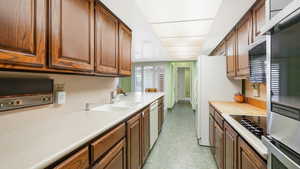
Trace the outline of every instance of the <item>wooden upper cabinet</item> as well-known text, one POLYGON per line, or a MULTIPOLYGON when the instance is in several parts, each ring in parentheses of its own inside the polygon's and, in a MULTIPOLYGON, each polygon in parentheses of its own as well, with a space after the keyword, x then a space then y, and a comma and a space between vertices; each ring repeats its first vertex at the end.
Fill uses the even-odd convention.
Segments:
POLYGON ((231 78, 235 77, 236 73, 235 65, 236 49, 236 31, 233 31, 228 37, 226 41, 226 49, 227 65, 227 75, 230 79, 231 78))
POLYGON ((266 18, 265 1, 266 0, 258 0, 258 2, 253 9, 253 21, 254 41, 261 32, 261 30, 265 23, 266 18))
POLYGON ((131 75, 131 50, 132 34, 130 29, 126 27, 123 23, 120 23, 119 26, 119 74, 122 75, 128 76, 131 75))
POLYGON ((128 143, 127 150, 127 159, 128 169, 141 169, 142 163, 141 149, 142 147, 142 122, 141 113, 139 113, 139 114, 130 119, 127 123, 127 139, 128 143))
POLYGON ((237 151, 238 135, 234 130, 229 124, 225 123, 224 128, 224 169, 237 169, 237 151))
POLYGON ((214 132, 215 136, 215 158, 217 165, 219 169, 224 169, 224 132, 222 128, 215 122, 214 124, 215 128, 214 132))
POLYGON ((243 139, 239 137, 238 140, 238 169, 265 169, 267 168, 266 164, 257 154, 243 139))
POLYGON ((251 13, 247 14, 244 19, 238 24, 237 29, 237 47, 236 62, 237 76, 242 77, 247 77, 249 74, 249 62, 248 45, 251 43, 252 39, 252 28, 251 30, 252 20, 251 13))
POLYGON ((80 71, 93 71, 94 69, 94 4, 93 0, 51 0, 50 4, 50 66, 51 68, 71 70, 80 71))
POLYGON ((95 72, 99 73, 118 74, 118 35, 119 37, 118 30, 118 25, 119 21, 118 20, 114 15, 104 8, 98 4, 95 7, 95 72))
POLYGON ((0 3, 0 17, 1 15, 0 24, 0 64, 16 65, 36 67, 42 67, 45 65, 46 51, 46 29, 47 22, 46 18, 47 14, 47 0, 2 0, 0 3))

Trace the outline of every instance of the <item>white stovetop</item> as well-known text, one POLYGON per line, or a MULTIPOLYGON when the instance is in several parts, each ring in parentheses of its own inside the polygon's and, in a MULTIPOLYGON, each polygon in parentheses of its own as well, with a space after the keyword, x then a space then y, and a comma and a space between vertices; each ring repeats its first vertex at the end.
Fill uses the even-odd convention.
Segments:
POLYGON ((130 93, 125 97, 121 97, 119 101, 135 102, 139 102, 139 104, 133 106, 129 109, 125 111, 112 111, 108 112, 92 111, 84 111, 60 113, 52 112, 43 112, 43 108, 39 113, 22 112, 0 116, 0 169, 38 169, 46 167, 74 150, 122 121, 141 109, 150 104, 157 99, 164 95, 163 93, 130 93))

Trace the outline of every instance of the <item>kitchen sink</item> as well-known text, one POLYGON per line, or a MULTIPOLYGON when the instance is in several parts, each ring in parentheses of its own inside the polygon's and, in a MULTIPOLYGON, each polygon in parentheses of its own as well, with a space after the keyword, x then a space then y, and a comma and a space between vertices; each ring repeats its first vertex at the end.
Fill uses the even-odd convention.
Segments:
POLYGON ((131 107, 119 105, 101 105, 103 106, 96 107, 91 110, 96 111, 112 112, 117 112, 126 111, 131 107))
POLYGON ((118 106, 131 108, 131 107, 139 105, 141 102, 139 101, 121 101, 116 103, 115 102, 114 106, 118 106))

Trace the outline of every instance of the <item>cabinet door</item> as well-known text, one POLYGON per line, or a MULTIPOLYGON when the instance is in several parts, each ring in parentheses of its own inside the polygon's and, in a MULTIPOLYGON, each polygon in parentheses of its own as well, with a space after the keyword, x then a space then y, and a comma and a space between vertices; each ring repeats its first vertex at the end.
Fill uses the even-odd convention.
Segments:
POLYGON ((95 8, 95 65, 95 71, 98 73, 117 74, 118 72, 118 19, 108 11, 102 7, 98 4, 97 4, 95 8))
POLYGON ((45 64, 46 52, 46 30, 47 0, 2 0, 0 3, 0 17, 1 15, 0 24, 0 63, 8 65, 17 65, 35 67, 43 67, 45 64))
POLYGON ((209 119, 209 138, 211 149, 212 154, 214 155, 215 153, 215 139, 214 124, 215 122, 212 116, 210 114, 209 119))
POLYGON ((253 8, 253 20, 254 24, 253 22, 254 30, 254 41, 257 37, 261 32, 262 27, 264 26, 266 17, 265 6, 265 0, 258 0, 258 1, 257 5, 253 8))
POLYGON ((224 133, 222 128, 216 123, 214 123, 215 129, 215 157, 217 165, 219 169, 223 169, 224 167, 224 133))
POLYGON ((224 157, 224 169, 237 169, 237 144, 238 134, 226 123, 225 122, 224 129, 224 152, 225 156, 224 157))
POLYGON ((126 169, 126 142, 124 138, 120 143, 119 143, 111 150, 108 153, 100 162, 93 167, 93 169, 126 169))
POLYGON ((124 24, 120 23, 119 24, 119 74, 122 75, 128 76, 131 75, 131 47, 132 35, 131 30, 128 29, 124 24))
POLYGON ((237 71, 237 76, 242 77, 247 77, 249 74, 249 64, 248 45, 250 44, 252 35, 252 31, 251 27, 252 23, 251 14, 249 13, 242 21, 238 26, 237 29, 237 55, 236 59, 237 71))
POLYGON ((128 148, 128 157, 127 155, 128 163, 128 169, 140 169, 141 167, 142 161, 141 157, 142 131, 142 127, 141 114, 139 114, 134 117, 130 119, 127 123, 127 130, 128 148))
POLYGON ((143 111, 142 116, 142 129, 143 127, 142 132, 143 130, 142 135, 143 133, 142 142, 142 159, 144 163, 149 153, 150 149, 150 110, 151 109, 147 108, 143 111))
POLYGON ((94 68, 94 25, 94 2, 91 0, 51 0, 50 3, 50 67, 59 69, 63 69, 79 71, 92 71, 94 68))
POLYGON ((239 137, 238 140, 238 169, 267 169, 266 164, 256 153, 243 139, 239 137))
POLYGON ((236 49, 236 32, 234 31, 235 32, 231 33, 226 42, 226 48, 227 64, 227 75, 230 79, 231 78, 235 77, 236 73, 235 69, 235 65, 236 49))

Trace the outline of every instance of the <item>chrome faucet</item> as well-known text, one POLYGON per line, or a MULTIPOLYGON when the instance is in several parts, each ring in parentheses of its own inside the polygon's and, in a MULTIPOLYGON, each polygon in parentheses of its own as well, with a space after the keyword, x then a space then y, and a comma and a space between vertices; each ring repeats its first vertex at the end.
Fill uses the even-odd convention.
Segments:
POLYGON ((115 91, 112 91, 110 94, 110 104, 113 104, 115 99, 115 91))

